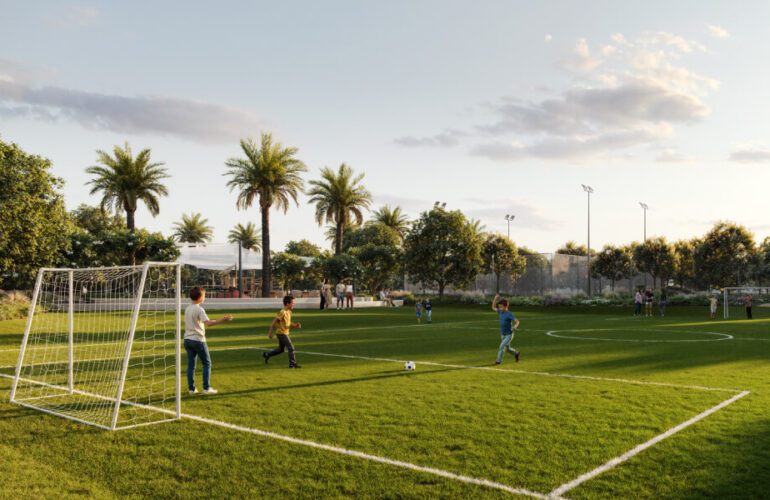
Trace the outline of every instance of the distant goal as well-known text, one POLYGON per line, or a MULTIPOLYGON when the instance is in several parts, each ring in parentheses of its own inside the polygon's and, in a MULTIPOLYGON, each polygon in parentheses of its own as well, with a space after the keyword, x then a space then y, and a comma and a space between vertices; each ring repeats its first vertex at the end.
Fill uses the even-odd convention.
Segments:
POLYGON ((39 269, 11 391, 11 402, 30 408, 109 430, 123 429, 180 419, 180 342, 181 300, 179 264, 150 262, 145 265, 79 269, 39 269))
POLYGON ((747 298, 751 295, 752 313, 753 318, 764 318, 770 316, 770 311, 768 311, 768 305, 770 305, 770 286, 747 286, 738 287, 727 287, 723 289, 723 314, 724 318, 738 319, 747 317, 746 308, 747 298))

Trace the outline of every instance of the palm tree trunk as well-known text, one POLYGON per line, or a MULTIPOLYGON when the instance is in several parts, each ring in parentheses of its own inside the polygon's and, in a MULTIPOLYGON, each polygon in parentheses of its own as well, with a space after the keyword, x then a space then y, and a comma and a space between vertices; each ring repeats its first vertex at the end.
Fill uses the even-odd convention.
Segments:
POLYGON ((270 206, 261 206, 262 226, 262 289, 261 293, 262 297, 269 297, 271 288, 270 250, 269 223, 269 212, 270 206))
POLYGON ((336 232, 335 243, 335 255, 339 255, 342 253, 342 249, 343 227, 345 222, 342 217, 338 217, 336 232))
MULTIPOLYGON (((126 213, 127 227, 131 234, 135 234, 135 210, 130 209, 126 207, 126 213)), ((129 262, 132 266, 136 264, 136 259, 135 246, 131 245, 129 253, 129 262)))

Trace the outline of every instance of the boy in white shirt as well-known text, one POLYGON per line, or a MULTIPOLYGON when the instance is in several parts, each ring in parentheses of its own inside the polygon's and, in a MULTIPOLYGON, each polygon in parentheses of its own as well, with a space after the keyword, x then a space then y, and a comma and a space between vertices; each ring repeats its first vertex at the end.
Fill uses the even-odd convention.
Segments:
POLYGON ((211 362, 205 336, 205 327, 233 320, 231 315, 226 315, 216 320, 210 320, 201 305, 205 299, 205 291, 199 286, 195 286, 190 289, 189 295, 193 303, 185 308, 185 323, 184 346, 187 353, 188 361, 187 373, 189 394, 198 394, 194 381, 194 374, 196 366, 196 356, 200 357, 203 367, 203 394, 214 394, 219 392, 210 386, 210 380, 211 362))

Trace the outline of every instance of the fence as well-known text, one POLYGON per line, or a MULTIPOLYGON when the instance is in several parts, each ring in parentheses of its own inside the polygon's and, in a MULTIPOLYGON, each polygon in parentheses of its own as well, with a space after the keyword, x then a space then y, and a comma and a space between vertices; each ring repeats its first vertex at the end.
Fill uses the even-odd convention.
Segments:
MULTIPOLYGON (((588 265, 588 258, 585 256, 545 253, 527 257, 527 266, 525 272, 515 281, 504 275, 478 274, 474 284, 466 289, 481 291, 488 294, 500 293, 518 295, 535 295, 558 294, 564 295, 589 294, 588 265)), ((653 278, 648 274, 639 273, 628 279, 618 280, 613 283, 605 278, 590 278, 590 294, 624 291, 631 292, 642 286, 653 287, 653 278)), ((407 276, 404 285, 405 290, 415 293, 435 293, 435 290, 425 288, 421 283, 410 282, 407 276)), ((449 286, 445 292, 450 294, 459 291, 449 286)))

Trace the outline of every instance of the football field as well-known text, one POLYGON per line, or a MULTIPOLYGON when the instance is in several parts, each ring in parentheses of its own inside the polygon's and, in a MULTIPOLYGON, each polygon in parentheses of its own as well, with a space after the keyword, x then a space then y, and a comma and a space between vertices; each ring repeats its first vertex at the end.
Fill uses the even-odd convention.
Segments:
MULTIPOLYGON (((302 330, 291 330, 300 370, 289 369, 285 353, 264 364, 261 353, 277 344, 266 335, 275 312, 231 311, 234 321, 207 329, 215 395, 183 395, 181 421, 110 432, 7 403, 25 321, 0 322, 0 470, 3 480, 0 498, 80 497, 251 498, 758 498, 770 491, 770 314, 756 307, 755 319, 709 320, 706 308, 670 307, 665 318, 633 318, 629 307, 580 307, 512 309, 522 323, 512 344, 522 352, 519 364, 508 354, 501 366, 493 366, 500 338, 497 317, 487 306, 435 306, 432 324, 417 325, 412 308, 341 311, 295 310, 293 320, 303 323, 302 330), (416 371, 404 371, 404 361, 415 361, 416 371)), ((201 366, 195 376, 200 389, 201 366)), ((209 311, 213 319, 225 312, 209 311)))

